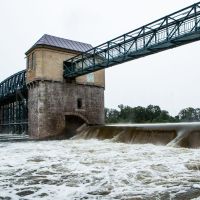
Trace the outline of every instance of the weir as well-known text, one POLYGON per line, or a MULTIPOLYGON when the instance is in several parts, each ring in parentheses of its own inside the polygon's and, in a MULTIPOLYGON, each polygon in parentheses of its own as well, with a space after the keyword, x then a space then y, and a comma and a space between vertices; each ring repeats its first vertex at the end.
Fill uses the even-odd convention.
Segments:
POLYGON ((148 143, 158 145, 165 145, 173 147, 200 148, 200 123, 176 123, 172 124, 171 123, 167 124, 144 124, 116 125, 98 126, 88 127, 84 126, 80 129, 77 130, 77 134, 71 139, 97 139, 104 140, 108 139, 114 142, 121 142, 131 144, 146 144, 148 143))
MULTIPOLYGON (((177 128, 171 129, 171 126, 161 126, 161 129, 155 127, 147 128, 147 126, 141 128, 125 127, 117 127, 107 126, 103 127, 104 123, 104 100, 105 78, 105 68, 109 67, 146 56, 193 42, 200 40, 200 2, 178 11, 116 38, 94 48, 89 44, 53 36, 45 34, 25 53, 27 62, 26 69, 13 75, 0 83, 0 132, 19 133, 25 133, 34 139, 40 139, 62 137, 69 138, 75 135, 77 128, 84 124, 88 126, 98 126, 98 128, 92 127, 88 128, 86 136, 94 131, 97 137, 108 137, 126 141, 154 142, 158 141, 165 144, 178 140, 182 140, 177 128)), ((185 146, 194 144, 184 144, 185 146)), ((187 128, 187 125, 183 127, 187 128)))

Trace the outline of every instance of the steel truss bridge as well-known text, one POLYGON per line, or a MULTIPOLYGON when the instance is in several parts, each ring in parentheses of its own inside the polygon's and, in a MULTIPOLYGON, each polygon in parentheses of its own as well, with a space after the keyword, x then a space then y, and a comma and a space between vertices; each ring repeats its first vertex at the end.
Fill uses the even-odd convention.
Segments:
POLYGON ((28 110, 27 103, 28 96, 27 94, 28 92, 26 84, 26 72, 27 71, 23 70, 7 78, 7 79, 0 83, 0 129, 2 129, 9 132, 16 133, 26 133, 27 131, 28 110))
POLYGON ((143 26, 137 29, 122 35, 103 44, 91 49, 88 51, 72 58, 64 62, 64 77, 70 79, 106 68, 129 61, 136 59, 166 50, 172 48, 187 44, 195 41, 200 40, 200 2, 171 14, 164 17, 153 22, 143 26))
MULTIPOLYGON (((116 38, 76 56, 68 60, 64 61, 64 78, 69 79, 73 79, 80 76, 116 65, 166 50, 168 49, 177 47, 189 43, 200 40, 200 2, 199 2, 188 7, 150 23, 135 30, 122 35, 116 38)), ((26 69, 11 76, 2 82, 0 84, 0 130, 2 129, 17 133, 27 132, 28 120, 28 107, 27 103, 28 99, 28 90, 26 84, 26 69)))

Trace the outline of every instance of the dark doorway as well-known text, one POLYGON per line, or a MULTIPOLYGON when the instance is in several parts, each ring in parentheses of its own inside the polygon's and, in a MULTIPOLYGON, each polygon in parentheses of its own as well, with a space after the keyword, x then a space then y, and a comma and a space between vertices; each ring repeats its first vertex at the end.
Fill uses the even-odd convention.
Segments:
POLYGON ((77 134, 77 131, 76 130, 85 123, 86 123, 83 119, 77 116, 71 115, 67 116, 65 116, 65 133, 67 138, 70 138, 77 134))

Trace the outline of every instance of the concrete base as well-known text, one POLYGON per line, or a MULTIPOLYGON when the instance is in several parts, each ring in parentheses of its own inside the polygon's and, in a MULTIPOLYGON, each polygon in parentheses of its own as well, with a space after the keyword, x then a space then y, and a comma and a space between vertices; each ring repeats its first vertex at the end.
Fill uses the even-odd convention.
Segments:
POLYGON ((104 124, 104 88, 95 86, 88 85, 84 85, 73 83, 68 83, 45 81, 37 81, 28 85, 29 90, 28 93, 28 111, 29 109, 28 118, 28 132, 31 138, 38 139, 49 138, 61 135, 65 135, 67 137, 71 136, 71 132, 70 134, 71 126, 76 129, 82 122, 91 125, 99 125, 104 124))

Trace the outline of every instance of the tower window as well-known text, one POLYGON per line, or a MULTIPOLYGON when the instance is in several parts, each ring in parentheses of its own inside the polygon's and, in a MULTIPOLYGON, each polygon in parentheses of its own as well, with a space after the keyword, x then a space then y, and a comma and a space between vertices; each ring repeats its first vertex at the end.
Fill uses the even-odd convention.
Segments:
POLYGON ((82 100, 83 99, 79 98, 77 100, 77 108, 80 109, 82 108, 82 100))
POLYGON ((32 54, 32 64, 31 68, 34 69, 35 69, 36 61, 36 57, 34 51, 32 54))
POLYGON ((36 63, 36 56, 34 52, 28 56, 27 57, 27 69, 35 69, 36 63))
POLYGON ((28 70, 29 66, 29 62, 30 58, 31 57, 27 56, 26 65, 28 70))

